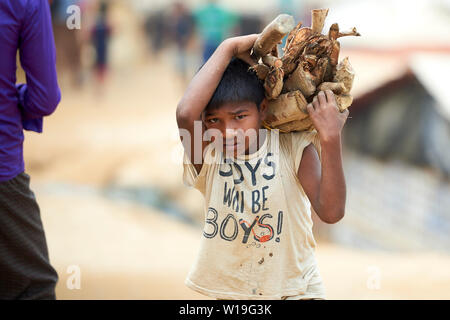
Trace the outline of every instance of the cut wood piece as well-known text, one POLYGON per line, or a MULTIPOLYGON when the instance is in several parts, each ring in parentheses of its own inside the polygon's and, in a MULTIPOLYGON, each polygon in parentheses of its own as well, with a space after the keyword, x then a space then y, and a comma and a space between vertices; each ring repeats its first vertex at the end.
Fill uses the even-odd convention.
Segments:
POLYGON ((278 45, 275 45, 270 53, 270 55, 271 55, 277 58, 279 57, 279 54, 278 45))
POLYGON ((313 33, 312 29, 308 27, 303 27, 305 28, 301 28, 295 36, 292 42, 291 43, 291 48, 297 46, 306 44, 306 42, 310 39, 313 34, 313 33))
POLYGON ((256 64, 252 66, 249 69, 255 72, 257 76, 260 80, 265 80, 267 76, 270 71, 270 67, 264 64, 256 64))
MULTIPOLYGON (((322 82, 332 82, 334 77, 335 71, 336 68, 330 65, 332 64, 329 62, 328 62, 325 72, 324 76, 323 77, 322 82)), ((328 60, 329 61, 329 56, 328 58, 327 56, 328 60)))
POLYGON ((265 123, 272 128, 274 128, 279 125, 295 120, 300 120, 304 119, 309 116, 306 110, 307 101, 299 90, 280 95, 277 99, 269 101, 266 114, 265 123))
POLYGON ((314 94, 316 89, 316 85, 313 77, 309 71, 304 70, 302 65, 300 63, 295 71, 291 73, 287 80, 285 81, 283 91, 286 92, 300 90, 304 97, 307 98, 314 94))
POLYGON ((325 20, 328 13, 328 9, 313 9, 312 12, 312 24, 311 28, 314 34, 315 33, 321 34, 321 33, 323 29, 325 20))
POLYGON ((300 28, 295 35, 292 36, 292 39, 286 47, 285 53, 282 59, 283 65, 283 69, 286 76, 295 70, 297 66, 298 58, 303 52, 306 45, 309 43, 308 40, 312 34, 312 30, 309 28, 300 28))
POLYGON ((297 34, 301 28, 302 24, 302 22, 299 22, 289 33, 286 40, 285 47, 283 48, 283 52, 286 53, 290 45, 294 38, 297 34))
POLYGON ((329 58, 327 57, 323 57, 318 59, 317 65, 315 69, 314 69, 312 73, 315 85, 317 86, 324 81, 325 76, 327 73, 327 71, 329 63, 329 58))
POLYGON ((295 22, 293 17, 289 15, 285 14, 281 14, 276 18, 268 25, 264 29, 255 42, 252 52, 252 57, 257 61, 262 57, 270 53, 274 47, 282 40, 284 36, 290 32, 295 26, 295 22))
POLYGON ((336 40, 332 40, 329 51, 328 55, 330 58, 330 65, 331 65, 333 69, 333 74, 335 71, 336 67, 338 63, 340 50, 340 43, 336 40))
POLYGON ((339 27, 337 23, 335 23, 331 25, 329 30, 328 37, 331 40, 336 40, 338 38, 339 34, 339 27))
POLYGON ((275 129, 279 129, 282 132, 304 131, 310 131, 314 130, 314 127, 312 122, 310 118, 308 116, 307 118, 300 120, 294 120, 277 126, 275 129))
POLYGON ((345 92, 346 92, 346 90, 345 85, 341 82, 323 82, 318 86, 318 90, 321 91, 331 90, 333 93, 339 95, 345 92))
POLYGON ((301 54, 300 59, 302 63, 303 69, 307 70, 311 70, 315 68, 317 64, 318 57, 315 55, 302 55, 301 54))
POLYGON ((290 74, 296 69, 298 64, 296 59, 298 58, 295 56, 288 56, 284 55, 282 59, 282 68, 284 72, 285 75, 289 75, 290 74))
POLYGON ((292 30, 296 32, 293 34, 291 39, 287 43, 285 49, 285 54, 291 54, 291 50, 296 50, 295 47, 301 47, 305 44, 308 39, 312 34, 312 32, 311 28, 306 27, 295 30, 297 29, 292 30))
POLYGON ((338 107, 341 112, 350 107, 353 101, 353 99, 352 95, 348 94, 340 94, 342 95, 337 95, 335 96, 338 107))
POLYGON ((346 57, 339 63, 336 69, 336 73, 333 79, 333 82, 342 82, 344 85, 346 89, 347 90, 343 93, 349 93, 352 88, 353 83, 355 75, 353 68, 350 63, 348 57, 346 57))
POLYGON ((284 73, 282 69, 280 68, 275 68, 270 71, 265 79, 264 85, 265 93, 266 98, 270 100, 276 99, 280 94, 282 90, 283 86, 283 81, 284 73))
POLYGON ((361 35, 358 31, 357 33, 356 27, 353 27, 352 30, 343 32, 339 32, 337 38, 338 38, 346 36, 361 36, 361 35))
POLYGON ((326 37, 322 35, 315 35, 310 37, 306 40, 306 44, 302 53, 304 55, 314 55, 321 56, 325 54, 330 51, 330 48, 333 42, 326 37))
POLYGON ((262 61, 265 65, 270 66, 276 68, 281 68, 283 64, 282 60, 281 59, 271 55, 266 55, 262 57, 262 61))

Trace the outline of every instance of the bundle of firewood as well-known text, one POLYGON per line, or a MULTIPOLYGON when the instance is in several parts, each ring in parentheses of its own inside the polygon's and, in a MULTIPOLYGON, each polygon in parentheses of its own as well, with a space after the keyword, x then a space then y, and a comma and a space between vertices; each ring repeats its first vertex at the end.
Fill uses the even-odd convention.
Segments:
POLYGON ((285 14, 280 15, 268 25, 264 29, 256 41, 252 50, 252 56, 258 63, 250 67, 264 83, 265 93, 268 100, 268 111, 264 123, 266 127, 279 129, 283 132, 314 130, 313 125, 305 108, 319 91, 331 90, 335 95, 338 106, 341 112, 350 106, 353 99, 350 92, 355 74, 347 57, 338 63, 340 44, 337 39, 344 36, 360 36, 355 27, 347 32, 340 32, 338 24, 334 23, 330 28, 327 35, 322 34, 325 19, 328 13, 328 9, 313 9, 312 14, 312 27, 302 27, 301 21, 296 27, 293 17, 285 14), (286 44, 283 49, 284 53, 280 58, 278 51, 278 46, 287 34, 286 44))

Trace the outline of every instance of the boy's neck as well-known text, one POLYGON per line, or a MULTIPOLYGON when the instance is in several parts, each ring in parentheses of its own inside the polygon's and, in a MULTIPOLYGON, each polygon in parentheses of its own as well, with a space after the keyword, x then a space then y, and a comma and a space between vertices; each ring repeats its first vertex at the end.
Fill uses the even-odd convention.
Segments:
POLYGON ((255 150, 255 152, 258 152, 261 148, 265 142, 265 141, 267 138, 267 129, 263 129, 265 130, 257 130, 257 138, 252 145, 250 145, 248 149, 245 151, 245 155, 249 155, 250 154, 250 150, 255 150), (255 147, 255 143, 257 147, 256 149, 255 147))

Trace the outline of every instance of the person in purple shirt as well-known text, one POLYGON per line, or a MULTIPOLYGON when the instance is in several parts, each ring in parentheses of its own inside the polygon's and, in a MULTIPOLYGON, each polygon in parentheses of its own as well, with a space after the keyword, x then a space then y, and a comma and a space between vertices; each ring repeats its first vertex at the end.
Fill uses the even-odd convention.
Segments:
POLYGON ((48 0, 0 0, 0 299, 55 299, 55 286, 59 276, 49 262, 48 251, 44 232, 40 216, 40 210, 30 186, 30 177, 24 172, 23 147, 24 136, 23 129, 41 133, 43 129, 43 117, 51 114, 57 106, 61 98, 60 90, 57 81, 55 61, 56 55, 48 0), (16 51, 19 50, 21 65, 26 74, 26 84, 16 84, 16 51))

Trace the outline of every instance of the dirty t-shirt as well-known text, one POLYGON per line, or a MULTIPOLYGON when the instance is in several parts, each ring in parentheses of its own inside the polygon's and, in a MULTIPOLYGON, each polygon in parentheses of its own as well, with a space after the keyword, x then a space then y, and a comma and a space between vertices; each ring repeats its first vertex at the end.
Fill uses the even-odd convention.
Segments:
POLYGON ((325 298, 325 293, 314 254, 315 242, 312 231, 311 205, 296 175, 304 148, 313 143, 320 156, 320 145, 317 132, 302 132, 280 133, 276 130, 267 132, 266 139, 257 151, 252 154, 239 156, 235 158, 226 158, 222 152, 215 149, 212 143, 205 148, 203 165, 199 175, 185 152, 183 180, 187 186, 193 186, 203 194, 205 201, 205 222, 198 255, 185 282, 188 287, 205 295, 220 299, 256 299, 325 298))

